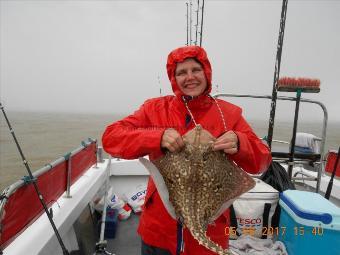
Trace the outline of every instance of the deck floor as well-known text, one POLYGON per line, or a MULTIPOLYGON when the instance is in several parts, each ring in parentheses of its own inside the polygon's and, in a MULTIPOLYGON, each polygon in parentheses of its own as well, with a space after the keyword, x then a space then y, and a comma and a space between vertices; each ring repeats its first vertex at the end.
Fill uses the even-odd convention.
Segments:
POLYGON ((137 233, 137 229, 139 221, 139 216, 132 213, 130 218, 126 220, 122 221, 118 221, 117 227, 116 234, 115 238, 111 239, 107 239, 108 245, 106 250, 117 255, 141 255, 141 241, 140 237, 137 233))
MULTIPOLYGON (((140 237, 137 233, 137 229, 139 221, 139 216, 133 213, 127 220, 122 221, 118 220, 116 229, 115 238, 105 238, 107 242, 106 250, 111 253, 115 255, 140 255, 141 245, 141 241, 140 237)), ((99 218, 101 217, 99 213, 91 214, 88 206, 82 213, 75 223, 74 227, 77 238, 79 249, 70 253, 73 255, 92 255, 96 254, 95 249, 96 244, 99 240, 100 230, 99 218)), ((98 255, 104 253, 97 253, 98 255)))

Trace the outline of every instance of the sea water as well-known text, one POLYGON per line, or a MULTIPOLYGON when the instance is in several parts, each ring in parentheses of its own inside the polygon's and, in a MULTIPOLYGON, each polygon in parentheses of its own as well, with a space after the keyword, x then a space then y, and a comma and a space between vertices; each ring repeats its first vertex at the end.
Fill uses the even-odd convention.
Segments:
MULTIPOLYGON (((81 145, 81 141, 91 138, 96 139, 101 143, 101 136, 106 126, 111 123, 124 117, 116 114, 99 115, 89 114, 49 113, 7 112, 8 117, 14 130, 20 145, 32 171, 37 170, 81 145)), ((0 191, 23 176, 27 174, 13 139, 3 116, 0 116, 0 191)), ((337 149, 340 144, 340 123, 329 123, 327 131, 326 150, 331 149, 337 149)), ((292 134, 292 122, 283 122, 275 121, 274 138, 278 140, 290 141, 292 134)), ((312 122, 303 122, 298 124, 298 132, 306 132, 321 137, 322 127, 322 123, 312 122)), ((267 135, 268 125, 268 120, 261 120, 249 119, 248 121, 258 136, 262 138, 267 135)), ((273 143, 273 148, 288 151, 288 146, 273 143)))

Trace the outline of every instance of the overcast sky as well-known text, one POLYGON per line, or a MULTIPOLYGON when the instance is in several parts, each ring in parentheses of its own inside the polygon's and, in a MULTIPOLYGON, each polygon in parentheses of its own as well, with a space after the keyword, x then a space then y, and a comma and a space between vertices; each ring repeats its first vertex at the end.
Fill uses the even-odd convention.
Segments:
MULTIPOLYGON (((49 111, 116 114, 126 114, 134 111, 145 99, 159 96, 160 86, 163 95, 172 93, 165 69, 167 55, 173 49, 186 44, 186 1, 28 1, 7 1, 1 0, 0 25, 0 83, 1 101, 8 110, 31 111, 49 111)), ((207 51, 213 67, 213 83, 218 85, 218 92, 245 94, 260 94, 271 95, 282 1, 219 1, 205 0, 203 36, 203 46, 207 51)), ((281 76, 300 76, 321 79, 321 92, 317 94, 303 94, 303 97, 314 99, 323 102, 328 109, 330 121, 340 121, 340 1, 299 1, 289 0, 281 69, 281 76)), ((243 107, 246 117, 268 120, 269 116, 270 100, 263 101, 242 99, 233 101, 243 107)), ((315 106, 309 108, 302 105, 300 119, 319 119, 322 114, 320 109, 315 106)), ((283 102, 278 102, 278 117, 293 119, 293 105, 283 102)), ((213 92, 217 91, 214 85, 213 92)))

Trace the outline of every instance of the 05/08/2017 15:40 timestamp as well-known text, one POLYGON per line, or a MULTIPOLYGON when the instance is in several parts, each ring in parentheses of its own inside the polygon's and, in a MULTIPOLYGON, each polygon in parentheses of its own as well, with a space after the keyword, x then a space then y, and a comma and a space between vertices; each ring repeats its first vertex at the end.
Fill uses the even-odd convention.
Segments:
MULTIPOLYGON (((318 227, 306 228, 302 226, 296 226, 292 228, 287 229, 287 227, 282 226, 280 227, 262 227, 261 230, 261 234, 264 236, 272 236, 274 235, 279 236, 279 235, 283 236, 289 233, 288 232, 288 231, 297 236, 302 236, 306 234, 310 234, 316 236, 322 236, 323 234, 323 229, 322 227, 318 227)), ((237 234, 237 231, 239 234, 250 235, 255 235, 255 234, 258 230, 254 227, 246 227, 239 229, 238 229, 234 227, 226 227, 225 230, 225 234, 229 236, 233 236, 237 234)))

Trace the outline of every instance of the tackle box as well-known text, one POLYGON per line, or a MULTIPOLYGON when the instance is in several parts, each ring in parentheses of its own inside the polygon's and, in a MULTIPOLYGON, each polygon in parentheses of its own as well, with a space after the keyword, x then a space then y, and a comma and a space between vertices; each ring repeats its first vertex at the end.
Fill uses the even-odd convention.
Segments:
POLYGON ((288 254, 292 255, 299 254, 312 254, 335 255, 340 255, 340 208, 335 205, 323 197, 319 194, 311 192, 295 190, 287 190, 280 194, 280 199, 279 203, 281 207, 280 224, 278 230, 277 228, 278 239, 284 243, 287 249, 288 254))

